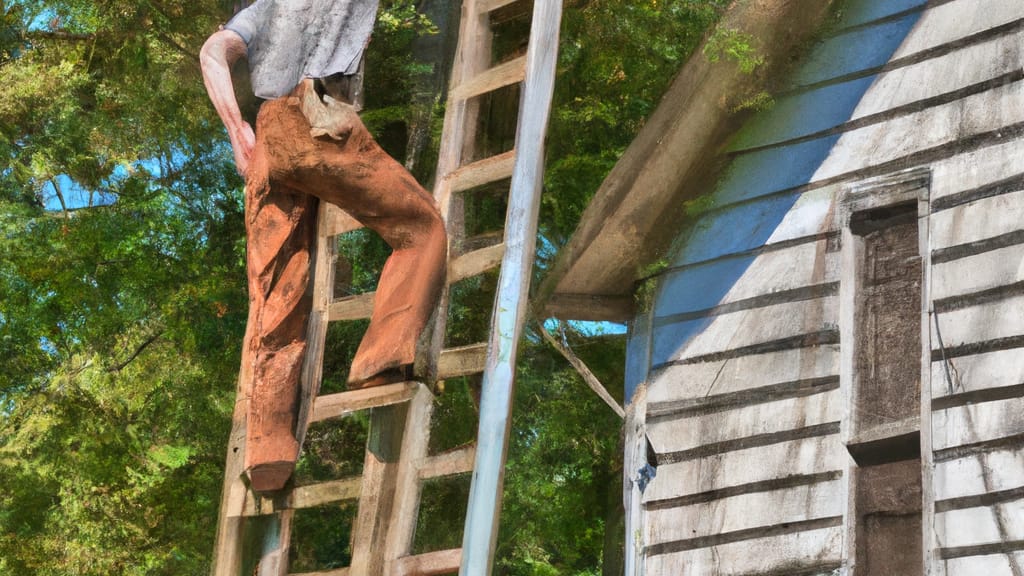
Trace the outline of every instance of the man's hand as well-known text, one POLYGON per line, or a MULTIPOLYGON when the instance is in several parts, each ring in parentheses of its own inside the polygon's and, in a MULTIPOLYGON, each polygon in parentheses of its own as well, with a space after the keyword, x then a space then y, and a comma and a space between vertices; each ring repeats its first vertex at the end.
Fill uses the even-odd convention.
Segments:
POLYGON ((250 124, 243 121, 240 126, 229 134, 234 156, 237 171, 243 178, 247 175, 249 162, 250 162, 255 145, 255 134, 250 124))
POLYGON ((243 177, 246 175, 255 144, 255 137, 252 127, 243 120, 235 97, 230 72, 231 65, 239 58, 246 54, 247 48, 242 38, 233 31, 222 29, 215 33, 206 41, 200 53, 200 61, 207 92, 219 116, 227 129, 233 150, 237 170, 243 177))

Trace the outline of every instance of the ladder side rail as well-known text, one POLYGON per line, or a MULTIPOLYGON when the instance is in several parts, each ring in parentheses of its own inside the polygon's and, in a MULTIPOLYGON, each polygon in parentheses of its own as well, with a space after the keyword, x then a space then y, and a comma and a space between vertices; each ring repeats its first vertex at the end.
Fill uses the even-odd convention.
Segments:
MULTIPOLYGON (((295 436, 298 443, 298 453, 301 454, 313 404, 321 385, 323 362, 329 307, 333 299, 333 288, 336 259, 336 241, 326 228, 330 220, 328 213, 328 203, 320 201, 317 206, 317 234, 315 242, 311 249, 311 288, 313 292, 313 301, 307 322, 306 337, 307 346, 300 375, 300 394, 295 436)), ((275 515, 271 530, 276 532, 275 537, 265 536, 258 576, 288 576, 290 540, 294 510, 286 510, 275 515)))
MULTIPOLYGON (((486 69, 490 63, 492 36, 489 24, 489 14, 479 10, 478 0, 464 0, 461 11, 459 35, 450 80, 434 187, 433 191, 448 233, 449 259, 459 248, 464 231, 463 203, 461 196, 452 194, 452 181, 448 176, 462 166, 465 158, 471 155, 476 143, 474 128, 479 114, 479 102, 451 97, 456 88, 486 69)), ((446 284, 442 289, 435 317, 432 325, 424 360, 417 359, 417 363, 425 365, 426 381, 433 383, 437 378, 437 361, 444 346, 449 302, 449 289, 446 284)))
MULTIPOLYGON (((252 370, 247 349, 243 346, 231 428, 226 451, 224 479, 215 542, 214 556, 210 574, 214 576, 238 576, 242 573, 245 553, 245 531, 248 523, 243 514, 247 499, 251 497, 247 486, 243 479, 247 408, 250 391, 252 370)), ((248 342, 254 325, 248 321, 244 342, 248 342)))
POLYGON ((477 450, 463 540, 463 552, 460 574, 464 576, 491 575, 498 528, 511 412, 515 361, 525 315, 536 242, 537 219, 543 176, 543 145, 552 101, 562 5, 561 0, 537 0, 534 5, 531 36, 527 56, 527 69, 516 140, 517 156, 513 173, 505 235, 506 250, 500 275, 487 362, 484 376, 477 450))
POLYGON ((425 385, 420 385, 410 402, 396 475, 395 503, 393 505, 384 551, 387 570, 386 575, 394 573, 395 561, 412 554, 422 488, 419 470, 428 455, 431 421, 434 405, 434 395, 425 385))

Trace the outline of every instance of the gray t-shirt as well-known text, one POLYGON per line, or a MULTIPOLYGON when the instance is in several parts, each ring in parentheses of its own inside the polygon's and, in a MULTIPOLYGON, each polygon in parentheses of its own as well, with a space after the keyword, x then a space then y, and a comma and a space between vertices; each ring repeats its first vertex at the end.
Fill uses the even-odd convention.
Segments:
POLYGON ((339 73, 350 74, 357 72, 365 45, 372 31, 378 6, 378 0, 258 0, 230 20, 225 27, 239 34, 247 44, 249 65, 254 93, 261 98, 271 99, 287 95, 304 77, 323 78, 339 73))

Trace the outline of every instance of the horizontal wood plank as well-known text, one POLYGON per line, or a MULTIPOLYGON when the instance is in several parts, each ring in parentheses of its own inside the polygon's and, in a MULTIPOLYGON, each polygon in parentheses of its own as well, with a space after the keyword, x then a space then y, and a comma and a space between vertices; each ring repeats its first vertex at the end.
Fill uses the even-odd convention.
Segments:
POLYGON ((244 515, 249 516, 267 515, 288 510, 309 508, 358 498, 360 494, 362 479, 357 477, 297 487, 280 499, 264 499, 257 505, 256 501, 251 499, 247 502, 244 515))
POLYGON ((835 296, 810 300, 773 305, 716 316, 710 319, 689 320, 655 327, 652 363, 657 364, 668 361, 686 360, 775 341, 793 338, 823 330, 837 325, 838 300, 835 296))
POLYGON ((945 561, 945 574, 952 576, 961 575, 1009 576, 1019 576, 1020 572, 1019 567, 1024 566, 1024 552, 1014 552, 1009 554, 991 554, 950 559, 945 561))
POLYGON ((635 316, 636 302, 633 296, 604 296, 598 295, 557 293, 546 301, 543 313, 550 317, 558 318, 625 323, 632 320, 635 316))
POLYGON ((932 251, 985 240, 1021 230, 1024 219, 1024 190, 1009 193, 982 199, 933 214, 930 223, 930 247, 932 251))
POLYGON ((1019 265, 1024 259, 1024 244, 1005 247, 971 256, 933 265, 931 277, 931 297, 933 301, 985 292, 992 293, 1007 285, 1024 282, 1024 267, 1019 265))
POLYGON ((442 350, 440 356, 438 364, 438 379, 454 378, 482 372, 486 363, 487 343, 476 344, 442 350))
POLYGON ((375 296, 375 292, 361 294, 338 299, 331 303, 328 310, 328 321, 343 321, 365 319, 370 318, 372 314, 375 296))
POLYGON ((654 406, 664 403, 683 402, 797 381, 816 380, 839 375, 839 346, 830 345, 792 350, 786 350, 711 362, 669 366, 654 374, 648 386, 648 406, 654 406))
POLYGON ((819 567, 824 574, 839 566, 842 559, 843 527, 838 526, 775 536, 741 541, 715 546, 653 556, 646 559, 646 574, 668 575, 713 574, 719 576, 745 576, 755 574, 790 574, 810 568, 819 567))
POLYGON ((931 164, 932 172, 930 197, 933 202, 948 196, 959 195, 1000 181, 1015 174, 1024 173, 1024 138, 1012 138, 1007 141, 956 155, 931 164))
POLYGON ((818 483, 777 490, 740 495, 713 501, 674 508, 649 510, 646 514, 645 529, 645 542, 650 545, 664 542, 711 536, 721 533, 767 527, 814 519, 841 516, 845 506, 845 481, 841 478, 818 483))
POLYGON ((956 41, 969 35, 988 30, 1024 17, 1024 5, 1017 2, 1006 2, 1002 0, 955 0, 929 8, 922 16, 906 39, 892 58, 901 58, 939 46, 956 41))
POLYGON ((1024 433, 1024 397, 960 406, 934 412, 932 416, 932 433, 933 449, 938 450, 1004 438, 1024 433))
POLYGON ((329 203, 325 203, 325 208, 321 215, 324 221, 320 223, 320 228, 319 233, 328 236, 333 236, 342 234, 362 228, 362 224, 336 205, 329 203))
POLYGON ((449 263, 447 275, 447 284, 452 284, 477 275, 500 266, 505 252, 505 244, 501 243, 458 256, 449 263))
POLYGON ((321 396, 315 399, 310 422, 315 422, 361 410, 405 402, 412 398, 417 388, 423 384, 415 382, 402 382, 381 386, 321 396))
POLYGON ((1024 477, 1024 450, 1011 448, 1009 449, 995 450, 979 455, 973 455, 943 462, 936 462, 934 475, 935 497, 937 501, 975 496, 988 493, 1014 489, 1020 486, 1024 477))
POLYGON ((474 464, 476 449, 475 443, 427 458, 419 469, 419 476, 422 480, 449 476, 471 472, 474 464))
POLYGON ((932 362, 931 375, 932 398, 935 399, 954 394, 1014 386, 1024 383, 1024 353, 1019 349, 1010 349, 956 358, 949 360, 951 366, 950 375, 952 386, 947 381, 947 375, 943 361, 932 362))
POLYGON ((450 96, 450 100, 464 100, 520 82, 525 78, 525 69, 526 57, 523 56, 498 65, 485 71, 457 86, 452 90, 450 96))
POLYGON ((479 0, 477 3, 477 9, 481 12, 490 12, 516 2, 520 0, 479 0))
POLYGON ((845 407, 840 389, 833 389, 826 392, 804 397, 787 399, 741 407, 733 410, 689 417, 675 418, 669 416, 647 420, 647 434, 653 448, 659 454, 693 449, 703 445, 729 441, 764 434, 777 433, 804 427, 840 421, 845 407))
POLYGON ((1000 130, 1006 127, 1024 122, 1024 92, 1019 81, 959 99, 950 103, 932 107, 844 133, 814 175, 815 181, 826 180, 844 175, 869 166, 877 166, 932 149, 969 139, 973 136, 1000 130), (908 133, 916 134, 914 138, 903 138, 908 133))
POLYGON ((438 576, 457 573, 462 559, 462 548, 432 552, 406 557, 394 561, 392 573, 396 576, 438 576))
POLYGON ((1009 541, 1024 541, 1024 499, 997 504, 993 506, 983 506, 943 512, 936 514, 935 525, 937 540, 942 548, 974 546, 1009 541))
POLYGON ((507 152, 471 163, 461 167, 452 172, 445 177, 449 182, 451 193, 468 190, 486 184, 498 181, 502 179, 511 177, 516 153, 514 149, 507 152))
MULTIPOLYGON (((1024 308, 1024 296, 1018 296, 1007 299, 962 309, 949 311, 937 315, 938 323, 941 328, 942 344, 947 350, 959 346, 1003 338, 1014 337, 1024 334, 1024 315, 1019 314, 1024 308)), ((939 340, 934 321, 930 327, 932 334, 931 339, 933 350, 940 354, 939 340)))
POLYGON ((350 569, 347 567, 324 571, 297 573, 289 573, 289 576, 350 576, 350 569))
POLYGON ((744 485, 769 481, 796 475, 808 475, 841 470, 847 466, 849 457, 837 433, 829 436, 797 440, 717 454, 702 458, 658 466, 658 473, 644 492, 643 499, 645 503, 687 496, 744 485))

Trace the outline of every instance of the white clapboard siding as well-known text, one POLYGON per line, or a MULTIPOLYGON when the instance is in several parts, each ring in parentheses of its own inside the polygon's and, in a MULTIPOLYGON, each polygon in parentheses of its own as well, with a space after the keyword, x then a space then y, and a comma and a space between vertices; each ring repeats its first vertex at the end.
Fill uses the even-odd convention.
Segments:
POLYGON ((907 104, 947 93, 995 78, 1018 69, 1022 60, 1021 52, 1024 47, 1018 37, 1012 34, 1002 36, 905 67, 892 70, 881 75, 858 105, 853 115, 853 119, 883 112, 907 104))
POLYGON ((1024 500, 1015 500, 993 506, 983 506, 943 512, 936 514, 935 523, 937 542, 940 547, 959 547, 995 543, 1005 541, 1024 540, 1024 500))
POLYGON ((843 398, 838 388, 829 391, 805 397, 785 399, 747 406, 727 411, 682 418, 648 418, 647 433, 652 446, 658 454, 693 449, 703 445, 749 437, 754 435, 775 433, 839 421, 843 410, 843 398))
POLYGON ((929 166, 932 171, 932 178, 930 188, 930 198, 934 201, 943 197, 975 189, 1004 179, 1008 177, 1024 173, 1024 138, 1014 138, 1007 141, 984 147, 934 162, 929 166))
MULTIPOLYGON (((951 368, 950 376, 953 380, 953 394, 959 393, 1024 384, 1024 353, 1019 349, 1010 349, 950 359, 951 368)), ((949 386, 946 375, 946 371, 941 361, 932 362, 931 377, 932 398, 938 398, 949 395, 949 386)))
POLYGON ((894 55, 893 59, 900 58, 955 41, 973 34, 1024 18, 1024 4, 1015 0, 957 0, 931 8, 924 13, 914 28, 894 55))
POLYGON ((1013 449, 995 450, 979 455, 971 455, 951 460, 936 463, 934 477, 935 501, 1016 489, 1024 485, 1024 449, 1013 449))
POLYGON ((822 346, 749 355, 726 360, 669 366, 656 374, 648 387, 648 404, 689 400, 802 380, 818 379, 839 375, 839 353, 838 346, 822 346))
POLYGON ((894 160, 941 145, 949 144, 976 134, 989 132, 1024 121, 1024 89, 1019 81, 951 102, 894 118, 889 121, 871 125, 845 133, 834 146, 831 153, 815 173, 814 180, 832 178, 864 167, 894 160))
POLYGON ((950 559, 945 561, 945 576, 1019 576, 1019 571, 1011 565, 1011 556, 1016 566, 1024 565, 1024 552, 1015 552, 1008 555, 1004 554, 998 554, 966 557, 950 559))
POLYGON ((724 533, 809 520, 842 516, 845 503, 845 481, 841 478, 818 483, 765 492, 745 494, 677 508, 647 510, 645 541, 648 545, 716 535, 724 533))
POLYGON ((778 536, 741 541, 707 548, 658 555, 647 558, 647 574, 665 576, 713 575, 718 576, 735 576, 765 573, 778 573, 779 569, 800 565, 838 563, 841 557, 842 545, 842 527, 832 527, 778 536))
POLYGON ((644 502, 680 497, 726 488, 798 475, 806 475, 837 471, 847 468, 849 457, 837 434, 827 436, 786 442, 712 455, 703 458, 658 466, 656 476, 647 487, 643 498, 644 502))
POLYGON ((933 300, 964 295, 997 288, 1019 282, 1024 281, 1024 245, 1015 245, 956 260, 934 264, 932 268, 931 285, 931 296, 933 300))
POLYGON ((835 186, 826 186, 802 194, 786 214, 765 243, 767 245, 783 242, 796 238, 800 238, 835 230, 835 223, 833 215, 835 197, 839 188, 835 186))
POLYGON ((1000 195, 981 199, 973 202, 936 213, 931 216, 930 229, 930 243, 933 250, 979 241, 1024 229, 1024 191, 1016 191, 1000 195))
POLYGON ((932 434, 933 448, 937 450, 985 441, 994 440, 1024 433, 1024 397, 961 406, 935 411, 932 416, 932 434))
MULTIPOLYGON (((808 242, 758 255, 743 272, 717 304, 721 306, 775 293, 835 282, 838 276, 838 253, 827 253, 827 240, 808 242)), ((665 274, 661 282, 661 294, 680 294, 693 290, 693 284, 718 272, 721 260, 688 267, 678 271, 665 274)), ((669 298, 661 298, 654 309, 654 317, 662 317, 670 314, 694 311, 691 309, 682 309, 687 302, 669 298)))
MULTIPOLYGON (((980 342, 1024 334, 1024 295, 976 306, 945 312, 938 315, 943 343, 946 348, 953 347, 963 344, 980 342)), ((931 324, 933 350, 939 348, 935 325, 931 324)))
MULTIPOLYGON (((680 350, 671 355, 673 360, 681 360, 803 335, 834 327, 837 321, 837 297, 828 297, 811 300, 780 304, 715 316, 709 325, 680 350)), ((655 337, 671 335, 671 325, 655 329, 655 337)))

